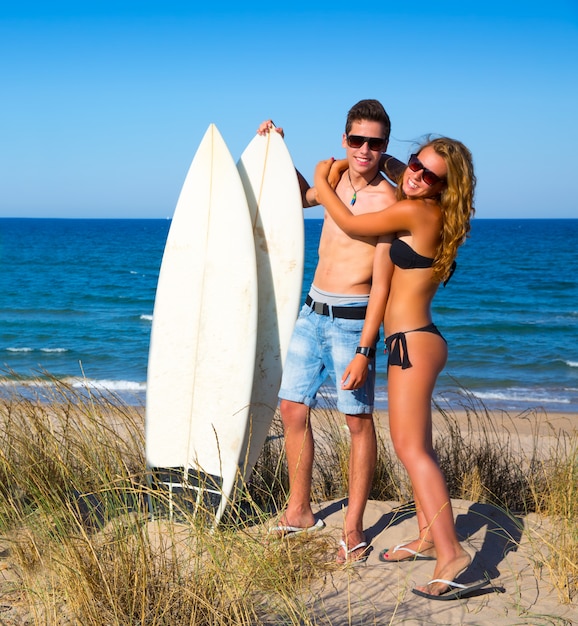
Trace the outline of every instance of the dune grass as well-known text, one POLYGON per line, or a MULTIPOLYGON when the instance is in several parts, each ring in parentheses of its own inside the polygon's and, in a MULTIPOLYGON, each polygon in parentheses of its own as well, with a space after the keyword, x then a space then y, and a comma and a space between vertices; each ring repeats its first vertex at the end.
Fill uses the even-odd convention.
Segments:
POLYGON ((112 396, 84 396, 56 382, 52 397, 39 402, 16 396, 0 404, 0 541, 4 558, 10 565, 14 579, 2 588, 2 602, 16 600, 17 609, 33 624, 127 625, 131 624, 186 625, 300 624, 307 611, 299 597, 321 571, 333 568, 334 541, 328 536, 304 542, 301 549, 292 551, 286 541, 268 541, 266 527, 259 523, 270 519, 255 502, 266 504, 266 489, 272 502, 282 471, 269 477, 270 487, 263 481, 253 500, 247 495, 229 511, 224 522, 214 531, 207 523, 207 516, 192 515, 185 502, 171 519, 150 519, 147 503, 150 495, 168 511, 168 495, 149 489, 145 466, 142 412, 127 406, 112 396))
MULTIPOLYGON (((0 588, 0 603, 11 607, 4 618, 17 613, 23 621, 11 623, 107 625, 202 625, 311 624, 306 601, 312 584, 320 585, 334 570, 335 539, 324 533, 291 543, 268 538, 266 522, 284 508, 288 487, 281 426, 277 419, 251 479, 216 530, 210 527, 205 516, 195 515, 184 505, 170 520, 163 516, 151 518, 147 504, 151 495, 162 504, 166 494, 149 490, 144 453, 143 409, 128 406, 111 394, 89 395, 55 381, 44 397, 31 399, 16 394, 0 402, 0 562, 11 572, 0 588)), ((438 407, 446 428, 436 448, 453 497, 497 504, 507 510, 539 513, 554 522, 533 535, 535 566, 546 572, 563 602, 572 602, 578 594, 578 446, 576 438, 559 436, 557 447, 547 456, 539 455, 537 443, 528 455, 512 445, 511 439, 500 437, 484 407, 469 406, 469 432, 462 433, 453 414, 438 407)), ((348 435, 337 412, 328 409, 316 431, 317 443, 313 499, 321 502, 346 496, 347 490, 348 435)), ((381 430, 378 439, 378 463, 371 498, 404 502, 410 497, 408 480, 381 430)))
POLYGON ((569 603, 578 596, 578 437, 564 437, 559 438, 551 456, 538 463, 540 470, 540 480, 532 481, 530 487, 535 511, 552 522, 547 531, 538 530, 533 532, 531 537, 534 550, 534 560, 537 568, 545 571, 555 587, 562 602, 569 603))

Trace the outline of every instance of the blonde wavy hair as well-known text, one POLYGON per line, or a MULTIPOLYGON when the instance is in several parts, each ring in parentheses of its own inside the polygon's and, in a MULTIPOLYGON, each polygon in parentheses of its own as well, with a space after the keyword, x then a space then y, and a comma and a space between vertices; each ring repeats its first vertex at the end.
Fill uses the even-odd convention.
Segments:
MULTIPOLYGON (((476 180, 471 152, 464 144, 456 140, 445 137, 439 137, 428 141, 419 147, 417 153, 430 146, 444 159, 447 169, 446 185, 436 199, 441 209, 442 217, 442 230, 433 265, 433 279, 438 282, 446 281, 451 274, 453 265, 458 249, 469 235, 470 229, 470 221, 475 212, 473 203, 476 180)), ((399 199, 405 198, 400 183, 397 190, 399 199)))

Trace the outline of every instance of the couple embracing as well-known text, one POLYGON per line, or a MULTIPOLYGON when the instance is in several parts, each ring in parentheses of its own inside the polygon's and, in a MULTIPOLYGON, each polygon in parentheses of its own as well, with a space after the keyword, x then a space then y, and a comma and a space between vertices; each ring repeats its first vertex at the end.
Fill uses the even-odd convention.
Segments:
MULTIPOLYGON (((270 531, 279 536, 311 532, 324 526, 323 520, 315 519, 310 502, 314 447, 309 415, 316 402, 317 391, 329 375, 337 385, 337 408, 344 413, 351 437, 348 504, 337 561, 341 563, 360 563, 367 559, 369 548, 363 529, 363 518, 376 463, 377 448, 374 421, 375 353, 382 322, 387 352, 388 408, 392 444, 410 478, 419 528, 415 539, 379 554, 383 562, 436 559, 432 580, 412 591, 432 599, 458 598, 488 583, 462 585, 454 580, 470 565, 471 557, 458 542, 450 497, 433 448, 431 401, 435 383, 447 360, 447 343, 431 318, 431 303, 440 284, 448 281, 454 269, 458 249, 470 231, 475 183, 471 152, 460 142, 443 136, 424 143, 410 157, 406 166, 385 154, 391 129, 389 116, 378 100, 361 100, 349 110, 342 141, 347 156, 343 161, 326 160, 318 163, 312 188, 298 171, 304 207, 322 204, 326 211, 319 244, 318 262, 310 290, 298 317, 288 351, 279 395, 290 484, 289 500, 277 526, 270 531), (382 168, 396 185, 390 183, 381 173, 382 168)), ((270 120, 259 127, 260 135, 272 130, 270 120)))

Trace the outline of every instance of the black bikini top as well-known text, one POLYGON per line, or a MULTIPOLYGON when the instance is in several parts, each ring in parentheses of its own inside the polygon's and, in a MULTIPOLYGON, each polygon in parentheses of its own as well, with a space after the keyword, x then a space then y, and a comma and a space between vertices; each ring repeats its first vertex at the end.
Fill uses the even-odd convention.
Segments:
POLYGON ((433 258, 423 256, 415 252, 411 246, 401 239, 394 239, 394 240, 390 248, 390 257, 393 263, 402 269, 427 268, 432 267, 434 260, 433 258))
MULTIPOLYGON (((390 247, 390 257, 393 263, 402 269, 429 268, 433 266, 434 260, 433 258, 423 256, 415 252, 411 246, 404 241, 396 238, 392 243, 390 247)), ((457 266, 456 261, 453 261, 448 278, 443 283, 445 286, 453 274, 457 266)))

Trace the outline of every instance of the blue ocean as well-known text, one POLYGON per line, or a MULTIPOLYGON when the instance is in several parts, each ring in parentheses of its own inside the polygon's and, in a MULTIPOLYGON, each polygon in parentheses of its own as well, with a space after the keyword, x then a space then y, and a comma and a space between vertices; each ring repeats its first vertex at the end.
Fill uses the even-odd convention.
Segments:
MULTIPOLYGON (((170 220, 0 219, 0 393, 33 390, 57 377, 74 386, 111 390, 129 403, 144 405, 149 341, 157 279, 170 220)), ((447 367, 438 382, 435 397, 439 403, 459 408, 467 397, 489 408, 515 412, 536 408, 551 412, 578 412, 578 255, 572 243, 578 241, 578 220, 474 219, 471 236, 458 254, 458 268, 448 286, 439 290, 434 303, 434 320, 448 341, 450 352, 447 367)), ((306 251, 303 293, 307 292, 317 260, 317 246, 323 220, 309 219, 305 221, 306 251)), ((377 407, 387 408, 384 344, 379 345, 377 407)), ((328 384, 323 393, 330 403, 333 389, 328 384)))

